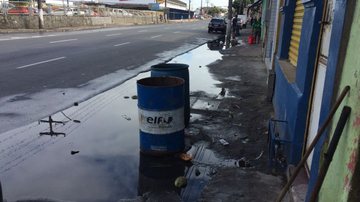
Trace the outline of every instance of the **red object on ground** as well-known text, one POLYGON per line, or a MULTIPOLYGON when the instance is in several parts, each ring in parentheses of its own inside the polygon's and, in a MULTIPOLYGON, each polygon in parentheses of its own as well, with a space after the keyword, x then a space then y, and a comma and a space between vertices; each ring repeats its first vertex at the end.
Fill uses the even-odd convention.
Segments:
POLYGON ((255 42, 255 37, 253 35, 249 35, 248 40, 248 44, 254 44, 255 42))

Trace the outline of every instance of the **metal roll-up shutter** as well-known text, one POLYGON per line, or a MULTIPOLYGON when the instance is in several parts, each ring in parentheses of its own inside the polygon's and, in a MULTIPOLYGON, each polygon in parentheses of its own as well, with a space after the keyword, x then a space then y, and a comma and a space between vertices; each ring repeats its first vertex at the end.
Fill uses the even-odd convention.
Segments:
POLYGON ((295 66, 297 65, 298 55, 299 46, 301 33, 302 26, 304 13, 304 7, 302 3, 302 0, 297 0, 294 14, 294 19, 293 23, 291 39, 289 51, 289 59, 291 64, 295 66))

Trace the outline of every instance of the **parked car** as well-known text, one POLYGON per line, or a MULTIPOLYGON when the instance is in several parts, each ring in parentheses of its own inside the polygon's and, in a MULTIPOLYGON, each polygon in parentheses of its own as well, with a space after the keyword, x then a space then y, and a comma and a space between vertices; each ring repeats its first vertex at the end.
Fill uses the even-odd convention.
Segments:
POLYGON ((22 15, 29 14, 29 9, 28 7, 20 6, 16 6, 18 7, 13 7, 8 10, 8 14, 13 14, 22 15))
POLYGON ((208 29, 208 33, 215 31, 215 32, 217 31, 221 31, 223 33, 227 32, 226 31, 226 24, 227 24, 225 20, 226 19, 220 18, 212 18, 210 22, 209 21, 208 29))
POLYGON ((246 15, 239 15, 237 16, 238 20, 238 25, 242 26, 240 27, 242 28, 246 28, 247 23, 248 19, 246 15))

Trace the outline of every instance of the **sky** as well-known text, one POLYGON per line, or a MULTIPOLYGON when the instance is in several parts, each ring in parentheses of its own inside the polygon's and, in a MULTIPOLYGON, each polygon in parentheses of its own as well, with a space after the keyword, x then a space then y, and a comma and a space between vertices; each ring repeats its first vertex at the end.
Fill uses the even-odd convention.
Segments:
MULTIPOLYGON (((204 8, 205 7, 207 6, 207 1, 209 6, 210 7, 214 6, 221 7, 227 7, 228 3, 228 0, 202 0, 202 4, 204 8)), ((191 5, 193 9, 200 8, 201 2, 201 0, 191 0, 191 5)), ((180 0, 182 1, 188 4, 188 0, 180 0)))

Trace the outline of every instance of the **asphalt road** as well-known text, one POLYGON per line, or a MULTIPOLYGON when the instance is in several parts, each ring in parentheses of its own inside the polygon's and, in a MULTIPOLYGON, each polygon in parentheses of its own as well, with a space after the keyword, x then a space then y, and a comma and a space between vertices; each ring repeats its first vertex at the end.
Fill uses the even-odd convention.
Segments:
POLYGON ((64 33, 25 34, 9 35, 0 36, 0 84, 1 88, 0 93, 0 98, 7 96, 18 94, 27 94, 41 91, 45 88, 67 88, 76 87, 98 77, 102 76, 121 69, 133 69, 159 57, 157 54, 175 49, 186 43, 194 44, 199 43, 199 38, 213 39, 216 35, 206 33, 206 21, 198 22, 155 25, 139 26, 130 26, 126 27, 64 33))
POLYGON ((55 33, 55 32, 23 34, 12 34, 0 35, 0 133, 34 122, 70 106, 75 102, 82 101, 95 95, 134 76, 140 72, 150 68, 151 64, 168 60, 205 42, 219 37, 219 34, 207 34, 207 21, 168 24, 136 26, 126 26, 114 28, 55 33))

